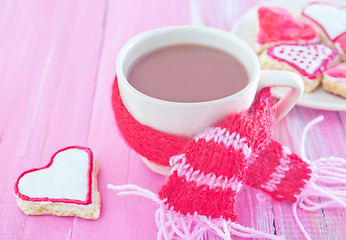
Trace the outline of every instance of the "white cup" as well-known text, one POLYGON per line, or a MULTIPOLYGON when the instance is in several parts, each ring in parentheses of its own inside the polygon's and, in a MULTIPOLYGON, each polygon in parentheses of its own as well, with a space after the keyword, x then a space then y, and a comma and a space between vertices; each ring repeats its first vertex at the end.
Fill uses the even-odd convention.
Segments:
POLYGON ((186 137, 191 138, 213 124, 225 118, 231 113, 244 111, 248 110, 254 99, 256 92, 264 87, 271 86, 291 87, 291 91, 277 103, 277 119, 279 120, 285 116, 297 102, 303 92, 303 86, 301 78, 297 74, 285 71, 265 70, 260 70, 260 65, 257 57, 251 48, 239 38, 231 33, 213 28, 190 26, 176 26, 157 29, 142 33, 130 39, 121 49, 117 58, 116 69, 120 94, 123 102, 125 106, 135 119, 141 123, 163 132, 186 137), (163 47, 178 44, 187 44, 185 43, 197 44, 219 49, 231 54, 241 62, 246 69, 249 79, 247 86, 235 94, 215 100, 203 102, 189 103, 174 102, 161 100, 145 95, 134 88, 127 80, 127 75, 130 68, 134 61, 148 52, 163 47))

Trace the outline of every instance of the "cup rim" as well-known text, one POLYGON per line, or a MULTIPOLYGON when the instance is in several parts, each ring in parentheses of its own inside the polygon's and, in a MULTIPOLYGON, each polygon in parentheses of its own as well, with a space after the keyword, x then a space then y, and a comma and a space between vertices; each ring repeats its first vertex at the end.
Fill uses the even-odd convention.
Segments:
POLYGON ((195 105, 204 106, 216 105, 221 103, 228 102, 243 96, 247 91, 253 87, 253 85, 259 82, 259 78, 260 68, 258 59, 256 55, 252 49, 241 39, 237 36, 230 32, 218 29, 208 27, 200 26, 168 26, 170 27, 165 27, 153 29, 136 35, 129 39, 123 46, 120 50, 117 57, 116 64, 116 73, 118 80, 119 89, 121 94, 122 87, 124 87, 128 90, 137 95, 138 98, 142 101, 162 105, 167 105, 183 107, 190 107, 195 105), (210 34, 214 34, 222 37, 226 37, 231 39, 239 45, 243 47, 244 50, 248 52, 248 54, 252 59, 252 64, 254 64, 254 72, 252 76, 249 76, 249 82, 244 88, 237 92, 231 95, 217 99, 213 100, 204 101, 196 102, 177 102, 160 99, 147 95, 141 92, 135 88, 130 84, 125 76, 124 71, 123 60, 130 49, 141 41, 141 39, 154 37, 158 33, 162 33, 166 31, 182 31, 186 30, 200 32, 204 32, 210 34))

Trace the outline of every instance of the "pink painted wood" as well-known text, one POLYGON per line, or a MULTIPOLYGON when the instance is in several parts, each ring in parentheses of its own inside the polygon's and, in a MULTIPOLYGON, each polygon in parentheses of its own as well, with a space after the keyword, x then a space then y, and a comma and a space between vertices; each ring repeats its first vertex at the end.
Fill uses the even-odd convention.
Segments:
MULTIPOLYGON (((109 1, 111 0, 71 1, 65 0, 49 2, 41 0, 21 1, 2 0, 0 6, 0 159, 0 239, 155 239, 157 231, 154 216, 157 206, 148 200, 140 197, 117 197, 115 193, 107 189, 106 185, 110 183, 117 185, 132 183, 157 192, 166 179, 147 169, 136 154, 122 140, 116 127, 111 106, 111 87, 115 74, 115 63, 117 54, 122 45, 132 36, 143 31, 164 26, 189 24, 195 20, 190 13, 190 3, 196 5, 196 1, 169 1, 147 0, 109 1), (44 166, 55 151, 69 145, 83 145, 92 148, 100 166, 98 181, 102 200, 101 217, 95 221, 69 217, 39 216, 26 216, 17 208, 13 190, 13 186, 17 177, 24 171, 34 167, 44 166)), ((346 156, 346 112, 323 111, 299 107, 295 107, 284 120, 277 124, 275 137, 296 152, 300 151, 300 141, 302 130, 309 121, 320 115, 325 115, 325 121, 311 129, 305 144, 307 157, 312 160, 325 156, 346 156)), ((265 232, 283 234, 290 239, 302 238, 293 219, 290 204, 275 202, 268 198, 262 202, 257 199, 258 191, 245 186, 238 196, 239 223, 265 232)), ((309 234, 315 239, 342 239, 346 232, 346 212, 342 210, 325 210, 312 213, 298 212, 309 234)), ((232 3, 232 16, 225 28, 230 28, 239 15, 259 1, 243 1, 237 0, 232 3)), ((209 16, 209 22, 219 27, 215 16, 209 16)), ((205 239, 216 239, 210 233, 205 239)))

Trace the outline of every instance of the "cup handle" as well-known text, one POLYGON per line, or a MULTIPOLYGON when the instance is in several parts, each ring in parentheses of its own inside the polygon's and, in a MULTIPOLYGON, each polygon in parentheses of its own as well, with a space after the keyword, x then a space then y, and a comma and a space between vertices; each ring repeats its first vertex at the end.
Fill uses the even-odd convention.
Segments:
POLYGON ((290 87, 291 89, 286 95, 277 102, 276 107, 276 118, 278 121, 282 119, 295 105, 303 93, 304 87, 303 82, 301 78, 298 74, 288 71, 276 70, 261 70, 260 81, 258 89, 259 90, 266 87, 290 87))

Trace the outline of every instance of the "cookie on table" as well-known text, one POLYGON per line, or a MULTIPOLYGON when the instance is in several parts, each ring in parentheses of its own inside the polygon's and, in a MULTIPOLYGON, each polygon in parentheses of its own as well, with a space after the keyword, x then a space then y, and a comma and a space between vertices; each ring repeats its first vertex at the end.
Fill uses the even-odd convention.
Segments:
POLYGON ((326 70, 323 75, 323 79, 322 84, 324 89, 329 92, 344 97, 342 98, 346 98, 346 62, 344 62, 331 67, 326 70))
POLYGON ((260 59, 262 69, 289 70, 298 73, 302 77, 304 84, 304 91, 308 93, 314 91, 320 84, 322 80, 322 72, 329 66, 338 62, 338 54, 336 50, 321 43, 316 43, 314 44, 306 44, 302 45, 296 44, 281 44, 271 47, 261 54, 260 59))
POLYGON ((308 21, 297 19, 292 13, 285 9, 277 7, 262 6, 257 10, 258 18, 258 22, 257 26, 258 28, 256 40, 255 52, 260 53, 264 50, 272 46, 283 43, 294 43, 301 44, 312 43, 316 43, 319 41, 319 37, 318 28, 313 24, 308 21))
POLYGON ((339 8, 329 3, 319 2, 313 2, 306 5, 302 10, 302 14, 303 16, 319 26, 321 35, 321 39, 326 45, 333 46, 337 38, 346 33, 346 6, 339 8))
POLYGON ((346 61, 346 33, 342 35, 337 38, 335 42, 335 46, 339 53, 340 58, 342 61, 346 61))
POLYGON ((17 204, 22 211, 28 215, 46 215, 69 216, 75 216, 87 219, 98 219, 100 212, 100 196, 97 186, 97 181, 98 167, 92 152, 89 148, 76 146, 71 146, 58 151, 52 156, 51 160, 47 166, 26 171, 20 175, 15 184, 15 193, 17 200, 17 204))

